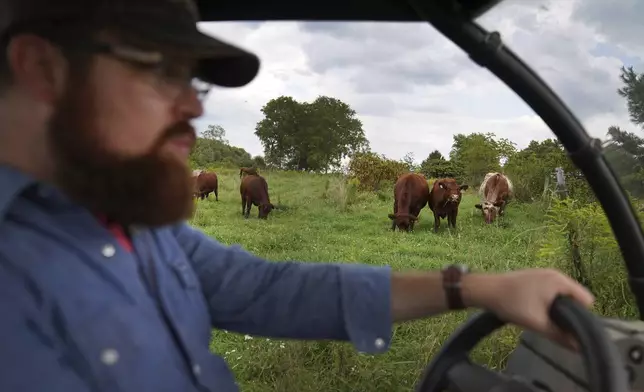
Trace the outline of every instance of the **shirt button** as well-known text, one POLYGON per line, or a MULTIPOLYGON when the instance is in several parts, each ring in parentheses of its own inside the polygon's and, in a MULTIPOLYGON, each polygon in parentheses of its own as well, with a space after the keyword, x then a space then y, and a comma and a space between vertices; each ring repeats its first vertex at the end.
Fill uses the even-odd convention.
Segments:
POLYGON ((192 369, 195 376, 199 376, 201 372, 201 370, 200 365, 196 364, 194 364, 192 369))
POLYGON ((101 352, 101 360, 104 364, 109 366, 114 365, 117 361, 118 363, 119 356, 118 351, 114 349, 106 349, 101 352))
POLYGON ((107 245, 104 245, 101 251, 103 256, 107 258, 110 258, 114 256, 116 252, 116 250, 114 246, 110 244, 105 244, 107 245))
POLYGON ((380 349, 384 347, 385 345, 385 343, 383 339, 381 338, 377 338, 374 343, 375 343, 376 348, 380 349))

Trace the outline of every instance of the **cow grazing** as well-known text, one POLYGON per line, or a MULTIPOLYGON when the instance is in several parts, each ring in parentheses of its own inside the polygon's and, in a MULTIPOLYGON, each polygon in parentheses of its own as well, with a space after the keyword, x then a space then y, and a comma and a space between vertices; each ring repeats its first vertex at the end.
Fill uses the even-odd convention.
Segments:
POLYGON ((252 205, 258 206, 259 211, 258 218, 261 219, 266 219, 271 210, 275 208, 270 201, 267 182, 262 176, 252 174, 244 177, 240 185, 240 191, 242 206, 242 214, 247 218, 249 217, 250 211, 252 205))
POLYGON ((497 216, 502 216, 507 205, 513 194, 513 185, 509 178, 504 174, 495 172, 491 172, 486 175, 479 189, 479 194, 483 202, 474 206, 481 210, 483 214, 485 222, 489 224, 493 222, 497 216))
POLYGON ((469 186, 465 184, 459 186, 454 178, 443 178, 435 181, 430 192, 429 201, 429 208, 433 211, 434 217, 434 231, 437 232, 440 225, 440 219, 448 218, 448 226, 456 227, 456 219, 458 214, 458 210, 462 197, 462 191, 467 190, 469 186))
POLYGON ((217 175, 213 172, 208 172, 199 170, 193 172, 193 179, 195 188, 194 191, 194 195, 202 200, 205 198, 207 199, 208 195, 212 192, 214 193, 217 201, 218 201, 218 179, 217 175))
POLYGON ((240 171, 239 175, 241 179, 244 174, 249 175, 259 175, 256 168, 252 167, 242 167, 241 166, 240 171))
POLYGON ((200 169, 197 169, 192 171, 192 177, 193 185, 195 189, 195 196, 197 192, 196 187, 196 183, 197 177, 204 171, 200 169))
POLYGON ((393 214, 387 215, 392 221, 391 229, 395 231, 396 226, 400 231, 409 231, 413 230, 414 224, 418 220, 418 216, 429 200, 429 187, 426 178, 419 174, 411 173, 401 175, 396 182, 394 189, 394 201, 393 214))

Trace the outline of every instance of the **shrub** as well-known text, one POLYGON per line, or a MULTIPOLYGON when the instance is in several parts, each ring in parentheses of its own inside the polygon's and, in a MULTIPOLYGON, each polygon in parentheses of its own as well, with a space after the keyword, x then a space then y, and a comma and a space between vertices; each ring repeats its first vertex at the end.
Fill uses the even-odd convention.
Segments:
POLYGON ((410 171, 406 163, 389 159, 384 156, 369 152, 356 154, 349 163, 349 176, 358 180, 359 184, 359 189, 373 191, 389 188, 393 189, 393 185, 399 176, 410 171))
POLYGON ((629 292, 629 288, 620 251, 602 207, 596 202, 591 203, 581 202, 571 198, 562 200, 554 199, 547 213, 548 228, 538 255, 544 266, 554 266, 566 272, 589 287, 597 299, 596 309, 603 315, 613 317, 634 317, 636 309, 633 297, 629 292))
POLYGON ((325 189, 322 196, 328 203, 336 206, 341 211, 347 211, 351 205, 359 201, 359 197, 358 188, 359 182, 351 179, 348 180, 344 178, 333 177, 327 179, 325 185, 325 189))

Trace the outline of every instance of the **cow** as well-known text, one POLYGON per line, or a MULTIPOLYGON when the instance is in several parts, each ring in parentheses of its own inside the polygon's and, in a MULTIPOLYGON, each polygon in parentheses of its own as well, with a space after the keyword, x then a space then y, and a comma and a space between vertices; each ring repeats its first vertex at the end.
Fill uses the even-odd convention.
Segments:
POLYGON ((415 223, 418 219, 418 215, 428 202, 429 198, 429 187, 426 178, 422 175, 415 173, 407 173, 399 177, 394 187, 394 199, 393 214, 387 214, 392 221, 391 231, 395 231, 396 227, 401 231, 412 231, 415 223))
POLYGON ((258 175, 257 169, 253 167, 242 167, 241 166, 239 175, 241 179, 243 175, 243 174, 250 175, 258 175))
POLYGON ((193 187, 194 193, 193 191, 193 196, 197 197, 197 189, 196 182, 197 178, 202 171, 203 170, 197 169, 196 169, 192 171, 192 181, 193 187))
POLYGON ((202 201, 205 197, 206 199, 211 192, 215 193, 216 201, 218 201, 218 178, 215 172, 208 172, 200 170, 195 170, 197 171, 193 171, 194 191, 194 196, 200 198, 202 201))
POLYGON ((192 171, 192 176, 193 186, 195 189, 194 194, 195 192, 195 197, 197 193, 196 187, 196 183, 197 177, 204 171, 201 169, 196 169, 192 171))
POLYGON ((482 211, 485 222, 489 224, 493 222, 497 216, 503 216, 505 209, 511 198, 513 193, 513 185, 510 179, 504 174, 496 172, 491 172, 486 175, 479 188, 479 192, 482 202, 474 206, 482 211))
POLYGON ((448 218, 448 225, 456 229, 456 219, 458 214, 458 210, 462 197, 462 192, 469 188, 468 184, 459 185, 455 179, 451 178, 442 178, 435 181, 430 192, 429 199, 429 208, 433 211, 434 217, 434 232, 437 232, 440 225, 440 219, 448 218))
POLYGON ((266 219, 271 210, 276 209, 270 201, 267 182, 263 177, 255 174, 251 174, 244 177, 240 185, 240 191, 242 207, 242 214, 247 218, 249 217, 251 206, 253 205, 257 206, 259 211, 258 218, 261 219, 266 219))

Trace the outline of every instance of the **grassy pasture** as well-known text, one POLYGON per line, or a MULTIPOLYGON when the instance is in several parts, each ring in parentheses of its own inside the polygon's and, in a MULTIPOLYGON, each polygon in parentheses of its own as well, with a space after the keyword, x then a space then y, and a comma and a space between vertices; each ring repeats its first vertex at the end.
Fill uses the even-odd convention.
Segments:
MULTIPOLYGON (((249 220, 242 219, 238 170, 217 170, 220 179, 218 203, 211 194, 208 200, 197 201, 197 210, 191 223, 222 243, 230 244, 237 243, 253 253, 271 260, 298 260, 310 262, 358 262, 379 265, 389 264, 394 270, 417 269, 436 269, 448 263, 463 262, 480 271, 501 271, 545 265, 537 256, 540 241, 546 229, 543 209, 538 205, 510 203, 504 218, 492 225, 485 225, 479 210, 473 208, 478 199, 472 190, 467 191, 461 204, 456 231, 448 231, 446 219, 442 221, 439 233, 432 233, 433 218, 429 209, 424 209, 413 233, 392 232, 387 214, 392 212, 393 197, 391 188, 377 194, 358 193, 336 177, 301 173, 263 173, 268 182, 271 202, 284 208, 271 212, 267 221, 257 220, 257 208, 253 206, 249 220)), ((386 354, 374 356, 357 353, 350 344, 342 342, 307 342, 285 341, 240 335, 227 331, 213 331, 211 349, 224 357, 232 368, 243 391, 253 392, 320 391, 411 391, 423 368, 451 332, 468 316, 468 312, 457 312, 435 318, 396 325, 391 350, 386 354)), ((480 344, 473 356, 476 360, 491 367, 499 367, 516 343, 517 329, 507 327, 480 344)))

